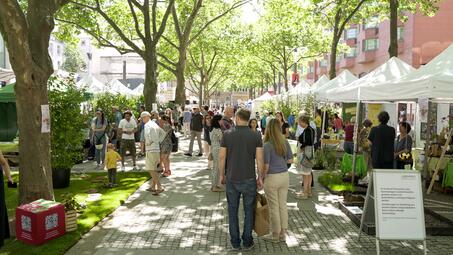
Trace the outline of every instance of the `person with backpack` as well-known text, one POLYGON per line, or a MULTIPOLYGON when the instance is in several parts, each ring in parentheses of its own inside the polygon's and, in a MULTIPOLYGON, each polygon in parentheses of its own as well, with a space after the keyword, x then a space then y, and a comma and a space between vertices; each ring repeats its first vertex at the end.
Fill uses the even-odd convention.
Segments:
POLYGON ((108 121, 105 117, 104 113, 101 109, 97 109, 96 112, 96 117, 94 117, 91 124, 92 134, 92 143, 94 144, 95 148, 95 157, 97 165, 96 168, 99 169, 104 162, 106 149, 106 144, 107 140, 106 135, 106 130, 108 125, 108 121))

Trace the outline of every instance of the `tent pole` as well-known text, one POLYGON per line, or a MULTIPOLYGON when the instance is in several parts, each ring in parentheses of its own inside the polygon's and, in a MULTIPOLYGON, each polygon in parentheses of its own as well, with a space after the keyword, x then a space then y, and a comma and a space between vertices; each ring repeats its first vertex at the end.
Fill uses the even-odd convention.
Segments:
POLYGON ((351 174, 352 172, 351 181, 352 185, 354 185, 355 181, 356 163, 357 152, 358 144, 358 133, 359 121, 360 108, 361 102, 359 101, 357 102, 356 111, 356 121, 354 125, 354 133, 353 137, 354 147, 353 156, 352 169, 351 174))
POLYGON ((327 107, 325 103, 324 107, 323 116, 321 130, 321 144, 320 142, 321 146, 321 150, 323 147, 323 140, 325 133, 326 116, 327 107))

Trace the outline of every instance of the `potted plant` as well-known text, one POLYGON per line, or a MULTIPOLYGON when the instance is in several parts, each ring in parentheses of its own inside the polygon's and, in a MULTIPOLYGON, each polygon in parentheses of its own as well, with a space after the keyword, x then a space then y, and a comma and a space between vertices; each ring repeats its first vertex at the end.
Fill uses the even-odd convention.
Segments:
POLYGON ((81 204, 76 200, 74 195, 70 193, 67 193, 62 195, 62 199, 60 202, 64 205, 65 209, 65 220, 66 232, 69 232, 77 230, 77 213, 85 209, 85 206, 81 204))
POLYGON ((49 97, 51 124, 51 156, 53 188, 64 188, 69 186, 71 169, 78 160, 79 162, 83 154, 82 144, 84 137, 85 118, 81 111, 81 104, 84 100, 84 91, 77 88, 73 77, 64 80, 53 77, 49 81, 49 97))

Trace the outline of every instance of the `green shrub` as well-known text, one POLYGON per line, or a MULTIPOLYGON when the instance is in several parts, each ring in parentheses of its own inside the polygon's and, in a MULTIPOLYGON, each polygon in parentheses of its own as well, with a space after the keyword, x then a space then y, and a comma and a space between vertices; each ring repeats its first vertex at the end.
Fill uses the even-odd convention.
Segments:
POLYGON ((343 181, 343 177, 341 173, 342 172, 334 171, 327 171, 323 173, 318 177, 319 184, 320 183, 324 186, 329 188, 330 190, 339 192, 346 191, 351 191, 351 192, 355 191, 354 187, 351 183, 345 182, 343 181))
POLYGON ((84 100, 84 91, 77 88, 73 77, 63 79, 52 77, 49 80, 49 97, 51 124, 51 164, 54 169, 70 169, 78 161, 83 158, 82 149, 82 143, 84 139, 85 116, 81 113, 81 104, 84 100))

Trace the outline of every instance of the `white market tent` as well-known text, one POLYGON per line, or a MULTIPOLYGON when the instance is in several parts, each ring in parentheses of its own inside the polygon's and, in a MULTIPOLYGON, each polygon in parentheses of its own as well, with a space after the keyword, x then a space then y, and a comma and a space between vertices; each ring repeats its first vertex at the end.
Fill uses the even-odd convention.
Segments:
POLYGON ((116 79, 111 81, 107 84, 106 89, 108 89, 108 92, 115 93, 126 96, 135 96, 135 94, 132 90, 128 88, 122 83, 118 80, 116 79))
POLYGON ((314 89, 314 93, 315 93, 317 99, 322 100, 327 100, 326 95, 327 91, 328 91, 335 88, 340 88, 345 86, 359 79, 350 72, 351 71, 345 70, 341 73, 337 76, 337 77, 326 83, 314 89))
POLYGON ((0 81, 5 82, 11 81, 10 80, 15 78, 15 75, 13 71, 12 70, 4 69, 0 68, 0 81))
POLYGON ((328 77, 326 75, 322 75, 311 87, 311 91, 313 91, 322 86, 325 84, 330 81, 328 77))
POLYGON ((76 83, 76 86, 79 88, 83 88, 88 92, 94 94, 98 94, 104 92, 105 90, 106 89, 104 84, 93 76, 94 75, 89 74, 84 76, 83 77, 83 78, 76 83))
POLYGON ((290 96, 302 96, 308 94, 309 94, 310 90, 310 86, 305 80, 301 80, 296 86, 289 90, 286 94, 290 96))
POLYGON ((133 92, 135 96, 139 96, 143 95, 144 85, 142 82, 141 84, 140 84, 134 89, 131 91, 133 92))
POLYGON ((361 91, 361 100, 385 100, 389 101, 404 100, 412 100, 421 98, 440 99, 453 99, 453 43, 445 50, 427 64, 403 77, 394 80, 365 87, 361 91))
POLYGON ((363 77, 343 87, 331 89, 327 91, 326 96, 327 100, 331 101, 346 102, 355 102, 359 100, 359 89, 360 91, 360 99, 362 99, 364 93, 362 89, 375 84, 386 82, 405 76, 416 70, 410 65, 396 57, 391 57, 388 61, 377 68, 363 77))
POLYGON ((265 93, 252 101, 252 107, 253 111, 258 111, 260 107, 261 104, 265 102, 273 99, 273 96, 268 92, 265 93))

